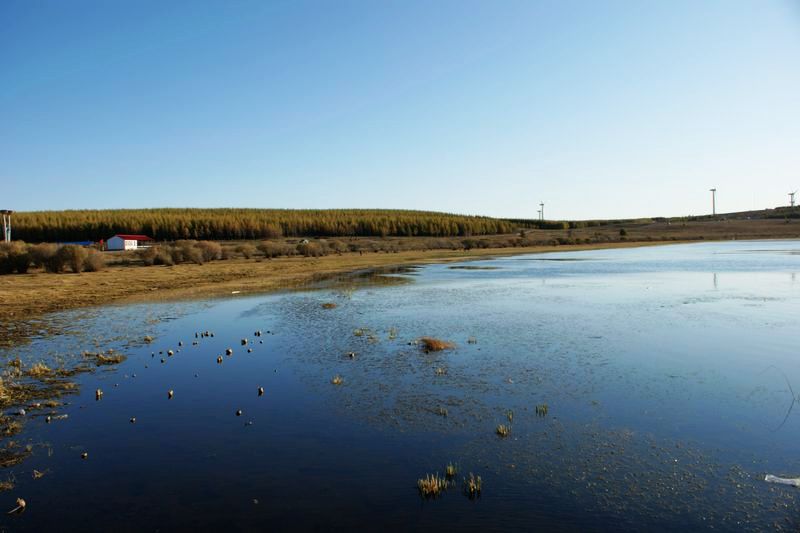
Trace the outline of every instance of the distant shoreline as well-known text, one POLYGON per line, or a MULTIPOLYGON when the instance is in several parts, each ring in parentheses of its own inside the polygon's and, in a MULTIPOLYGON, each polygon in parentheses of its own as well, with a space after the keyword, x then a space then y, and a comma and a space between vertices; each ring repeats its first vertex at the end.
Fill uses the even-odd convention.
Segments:
POLYGON ((171 266, 112 266, 101 272, 86 272, 79 274, 52 274, 40 272, 28 274, 0 276, 0 321, 3 325, 0 331, 0 345, 11 345, 15 339, 26 338, 35 327, 27 322, 54 312, 111 304, 169 301, 267 293, 279 290, 297 289, 329 276, 379 268, 452 262, 537 253, 578 251, 678 244, 686 241, 618 242, 569 245, 461 250, 403 251, 396 253, 347 253, 316 258, 286 257, 269 260, 237 259, 211 262, 202 265, 186 264, 171 266))

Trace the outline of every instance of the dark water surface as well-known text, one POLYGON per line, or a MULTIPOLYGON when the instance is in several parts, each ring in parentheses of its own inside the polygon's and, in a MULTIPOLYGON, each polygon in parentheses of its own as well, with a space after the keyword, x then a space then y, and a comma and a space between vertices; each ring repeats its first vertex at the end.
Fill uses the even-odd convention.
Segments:
POLYGON ((434 265, 395 274, 375 285, 365 275, 316 291, 198 302, 107 307, 58 315, 68 332, 0 353, 5 360, 18 356, 26 363, 80 358, 83 351, 113 348, 128 356, 124 363, 78 377, 81 392, 57 411, 70 417, 49 423, 31 415, 17 440, 34 446, 30 458, 0 474, 14 479, 17 487, 0 495, 9 510, 18 496, 29 503, 25 513, 0 519, 5 529, 17 531, 107 531, 376 529, 663 530, 797 530, 800 525, 799 489, 764 483, 765 473, 800 477, 800 411, 792 395, 800 391, 800 241, 763 241, 716 243, 521 256, 455 265, 434 265), (420 498, 416 479, 443 470, 450 461, 459 466, 454 486, 436 501, 420 498), (455 342, 455 350, 426 354, 413 342, 424 335, 455 342), (461 492, 462 479, 471 471, 483 477, 482 497, 471 500, 461 492), (494 431, 513 411, 510 436, 500 439, 494 431), (193 344, 195 332, 207 330, 215 334, 193 344), (538 416, 534 407, 547 403, 547 416, 538 416), (93 397, 98 386, 106 393, 101 401, 93 397), (330 384, 334 374, 344 377, 341 385, 330 384), (34 481, 33 468, 47 475, 34 481), (246 336, 252 353, 239 343, 246 336))

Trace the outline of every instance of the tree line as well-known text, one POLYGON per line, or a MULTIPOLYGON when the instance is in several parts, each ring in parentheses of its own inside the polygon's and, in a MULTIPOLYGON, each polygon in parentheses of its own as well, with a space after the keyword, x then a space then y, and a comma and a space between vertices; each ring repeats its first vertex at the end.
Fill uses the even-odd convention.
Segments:
POLYGON ((37 212, 18 212, 13 215, 14 238, 30 242, 63 242, 107 239, 117 233, 144 234, 161 241, 187 239, 207 240, 272 239, 286 237, 317 236, 322 237, 371 237, 404 236, 450 237, 514 233, 516 226, 513 222, 494 218, 419 211, 391 210, 316 210, 161 208, 154 209, 41 211, 37 212))

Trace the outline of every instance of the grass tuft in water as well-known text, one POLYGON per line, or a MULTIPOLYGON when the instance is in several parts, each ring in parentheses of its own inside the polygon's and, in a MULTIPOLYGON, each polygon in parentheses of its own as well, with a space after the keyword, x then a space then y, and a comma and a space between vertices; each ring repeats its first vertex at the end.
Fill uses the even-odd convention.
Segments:
POLYGON ((471 499, 473 499, 480 496, 482 488, 482 480, 481 476, 475 476, 470 471, 469 477, 465 479, 464 484, 464 493, 471 499))
POLYGON ((322 308, 325 309, 333 309, 337 307, 337 304, 332 302, 327 302, 322 304, 322 308))
POLYGON ((510 434, 511 429, 510 425, 500 424, 499 424, 496 429, 496 434, 501 437, 505 438, 506 437, 510 434))
POLYGON ((457 474, 458 472, 458 468, 456 464, 452 463, 448 463, 446 467, 445 468, 445 474, 446 478, 450 479, 454 478, 457 474))
POLYGON ((419 341, 422 348, 424 350, 427 352, 436 352, 455 348, 455 345, 451 342, 438 339, 430 337, 422 337, 419 341))
POLYGON ((441 495, 448 488, 448 481, 437 474, 429 474, 417 481, 417 485, 420 495, 426 498, 435 498, 441 495))
POLYGON ((541 417, 545 417, 548 413, 548 405, 546 404, 540 404, 535 407, 535 412, 537 416, 541 417))
POLYGON ((39 362, 30 367, 27 371, 26 374, 31 377, 38 378, 50 376, 54 374, 54 371, 48 367, 45 363, 39 362))
POLYGON ((337 374, 331 379, 331 383, 334 385, 339 385, 343 384, 344 380, 344 378, 337 374))

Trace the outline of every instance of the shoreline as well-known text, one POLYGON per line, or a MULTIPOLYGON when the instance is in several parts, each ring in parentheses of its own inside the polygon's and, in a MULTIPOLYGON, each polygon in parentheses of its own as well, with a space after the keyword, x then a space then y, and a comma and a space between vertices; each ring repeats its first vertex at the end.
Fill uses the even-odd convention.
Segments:
POLYGON ((6 345, 26 334, 25 323, 55 312, 112 304, 172 301, 270 293, 275 291, 299 289, 329 277, 381 268, 459 262, 529 254, 684 244, 688 241, 634 241, 571 245, 475 249, 467 251, 441 250, 365 254, 351 253, 313 258, 297 257, 269 259, 239 259, 211 262, 203 265, 187 264, 172 266, 114 266, 100 272, 72 274, 33 273, 0 277, 0 324, 0 344, 6 345))

